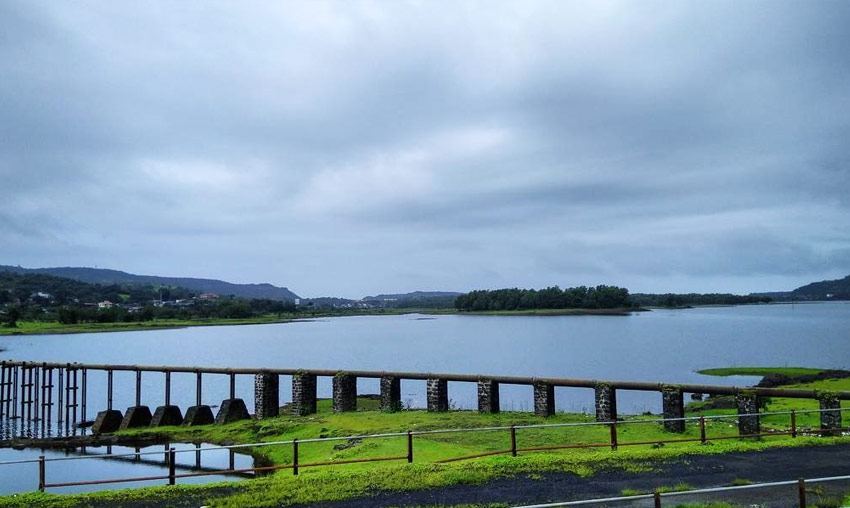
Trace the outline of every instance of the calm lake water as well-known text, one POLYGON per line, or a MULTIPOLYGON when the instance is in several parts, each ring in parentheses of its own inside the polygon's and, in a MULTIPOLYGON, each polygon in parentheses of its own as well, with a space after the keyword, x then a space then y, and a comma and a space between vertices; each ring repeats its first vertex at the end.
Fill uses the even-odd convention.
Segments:
MULTIPOLYGON (((181 474, 231 469, 245 469, 253 467, 254 459, 250 455, 237 453, 227 450, 207 450, 200 452, 199 448, 214 446, 207 444, 173 443, 172 444, 134 448, 119 446, 105 446, 71 450, 11 449, 0 449, 0 461, 12 461, 38 459, 41 454, 47 459, 62 459, 70 457, 90 457, 82 460, 62 460, 46 462, 45 477, 48 484, 79 482, 115 478, 120 479, 169 475, 165 450, 169 447, 175 447, 175 473, 181 474)), ((38 485, 38 463, 33 463, 0 466, 0 495, 37 490, 38 485)), ((46 490, 52 493, 73 493, 136 487, 164 485, 168 480, 153 480, 134 482, 50 488, 46 490)), ((249 477, 254 475, 212 475, 177 479, 177 484, 192 484, 232 480, 249 477)))
MULTIPOLYGON (((829 303, 702 308, 683 310, 658 310, 624 316, 523 316, 415 315, 347 317, 268 325, 201 327, 157 331, 9 337, 0 337, 0 358, 30 361, 247 367, 388 370, 511 375, 745 385, 758 381, 757 377, 717 378, 696 374, 697 369, 730 366, 809 366, 831 368, 850 368, 850 303, 829 303)), ((660 412, 660 395, 618 391, 620 413, 660 412)), ((556 407, 558 411, 593 411, 592 390, 557 388, 556 407)), ((505 410, 531 410, 531 387, 502 386, 501 406, 505 410)), ((173 401, 184 409, 194 403, 195 375, 173 375, 173 401)), ((89 373, 88 418, 105 407, 105 373, 89 373)), ((123 409, 134 404, 134 375, 129 373, 115 373, 115 407, 123 409)), ((449 394, 453 407, 475 408, 477 388, 471 383, 450 383, 449 394)), ((143 374, 143 402, 152 408, 163 403, 163 375, 143 374)), ((204 403, 215 406, 228 395, 227 376, 204 377, 204 403)), ((413 408, 425 406, 425 381, 402 382, 402 401, 413 408)), ((237 377, 237 391, 253 412, 253 381, 250 375, 237 377)), ((360 393, 378 393, 378 380, 359 380, 360 393)), ((281 377, 281 404, 291 400, 289 377, 281 377)), ((331 379, 319 378, 319 397, 331 396, 331 379)))

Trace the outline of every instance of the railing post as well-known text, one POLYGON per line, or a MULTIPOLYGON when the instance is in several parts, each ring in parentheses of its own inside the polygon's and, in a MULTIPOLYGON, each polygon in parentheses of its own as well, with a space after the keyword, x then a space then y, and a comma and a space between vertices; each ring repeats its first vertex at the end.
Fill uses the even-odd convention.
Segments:
MULTIPOLYGON (((113 410, 113 370, 109 369, 107 371, 107 410, 113 410)), ((60 383, 61 381, 61 369, 60 371, 60 383)), ((61 396, 61 388, 60 390, 60 398, 61 396)))
POLYGON ((513 457, 517 457, 517 446, 516 433, 516 429, 514 425, 513 424, 510 428, 511 438, 511 453, 513 457))
POLYGON ((407 462, 412 464, 413 460, 413 436, 412 431, 409 430, 407 433, 407 462))
POLYGON ((135 407, 141 406, 141 371, 136 368, 135 375, 135 407))
POLYGON ((611 450, 616 451, 618 446, 616 422, 610 422, 610 430, 611 450))
POLYGON ((806 508, 807 504, 806 503, 806 499, 805 480, 801 478, 798 481, 799 508, 806 508))
POLYGON ((293 440, 293 475, 298 475, 299 455, 298 441, 296 437, 293 440))
POLYGON ((175 485, 176 456, 175 448, 169 448, 168 456, 169 476, 168 480, 170 485, 175 485))
POLYGON ((796 414, 795 410, 791 410, 790 420, 791 428, 791 435, 792 439, 797 437, 796 415, 796 414))
POLYGON ((45 455, 39 456, 38 469, 39 478, 38 483, 38 489, 40 492, 44 492, 46 482, 45 477, 46 477, 45 466, 45 455))
POLYGON ((700 439, 701 443, 706 443, 706 427, 704 415, 699 417, 700 439))
POLYGON ((657 508, 661 508, 662 506, 661 500, 661 496, 660 492, 656 491, 654 493, 654 507, 657 508))

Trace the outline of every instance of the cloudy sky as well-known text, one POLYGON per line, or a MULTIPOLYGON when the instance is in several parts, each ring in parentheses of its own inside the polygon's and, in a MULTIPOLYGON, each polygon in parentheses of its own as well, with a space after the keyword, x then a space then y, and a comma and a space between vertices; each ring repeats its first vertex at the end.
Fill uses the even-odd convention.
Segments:
POLYGON ((641 291, 749 291, 790 289, 811 281, 850 274, 850 1, 674 2, 493 2, 68 2, 3 0, 0 11, 0 263, 26 266, 96 266, 146 274, 207 277, 284 285, 303 296, 359 296, 387 292, 610 283, 641 291))

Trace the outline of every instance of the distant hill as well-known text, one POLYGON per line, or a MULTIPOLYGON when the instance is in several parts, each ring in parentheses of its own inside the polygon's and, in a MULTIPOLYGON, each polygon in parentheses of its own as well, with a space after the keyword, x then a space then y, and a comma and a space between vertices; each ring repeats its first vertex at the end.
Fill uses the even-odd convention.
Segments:
POLYGON ((764 295, 769 296, 778 301, 807 300, 850 300, 850 274, 842 279, 814 282, 797 288, 791 291, 785 292, 754 293, 753 295, 764 295))
POLYGON ((791 292, 792 295, 803 299, 831 299, 846 300, 850 299, 850 274, 842 279, 817 282, 811 283, 797 288, 791 292))
POLYGON ((220 280, 180 277, 167 277, 143 275, 138 275, 115 270, 81 267, 63 267, 30 269, 18 267, 0 265, 0 272, 5 271, 16 273, 39 273, 72 279, 93 284, 156 285, 180 287, 204 293, 213 293, 224 296, 231 295, 244 298, 253 298, 279 300, 292 300, 300 297, 285 287, 278 287, 268 283, 256 284, 236 284, 220 280))
POLYGON ((379 301, 412 299, 435 298, 447 298, 445 297, 455 298, 464 293, 456 292, 434 291, 415 291, 410 293, 400 294, 382 294, 374 296, 366 296, 362 299, 365 301, 379 300, 379 301))

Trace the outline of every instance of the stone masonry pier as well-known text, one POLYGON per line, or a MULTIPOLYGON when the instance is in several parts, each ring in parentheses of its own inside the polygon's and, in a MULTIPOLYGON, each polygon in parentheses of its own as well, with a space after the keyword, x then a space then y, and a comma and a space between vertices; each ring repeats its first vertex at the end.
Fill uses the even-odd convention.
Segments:
POLYGON ((850 392, 819 393, 813 390, 685 384, 677 385, 644 382, 532 377, 373 371, 354 371, 193 367, 17 362, 2 361, 0 365, 0 418, 20 418, 25 421, 36 421, 54 408, 66 424, 87 420, 87 372, 98 370, 107 372, 107 399, 104 410, 99 410, 92 429, 95 434, 141 426, 222 424, 253 417, 259 419, 274 417, 280 414, 280 376, 292 376, 292 414, 307 415, 317 412, 317 381, 319 377, 331 378, 333 386, 333 411, 338 412, 355 411, 357 407, 357 381, 362 378, 380 380, 380 409, 387 412, 402 410, 401 385, 402 380, 426 381, 428 411, 439 412, 450 411, 449 382, 475 383, 477 387, 478 412, 497 413, 500 409, 500 389, 502 385, 523 385, 531 388, 534 414, 546 417, 555 414, 555 389, 561 387, 592 389, 594 394, 596 420, 600 422, 617 421, 617 390, 657 391, 661 396, 665 431, 684 432, 684 393, 694 393, 735 397, 740 435, 751 435, 760 433, 759 398, 780 397, 818 400, 821 409, 820 424, 823 435, 835 435, 842 426, 841 400, 850 400, 850 392), (130 371, 136 374, 136 404, 123 413, 112 407, 113 375, 117 371, 130 371), (196 375, 196 404, 186 409, 185 417, 178 407, 170 403, 172 373, 190 373, 196 375), (217 416, 203 401, 202 390, 204 376, 229 376, 231 394, 220 404, 217 416), (165 376, 165 403, 153 413, 143 403, 141 378, 143 374, 165 376), (253 376, 255 415, 250 415, 243 400, 237 397, 235 378, 248 375, 253 376), (81 419, 76 418, 80 409, 81 419))

